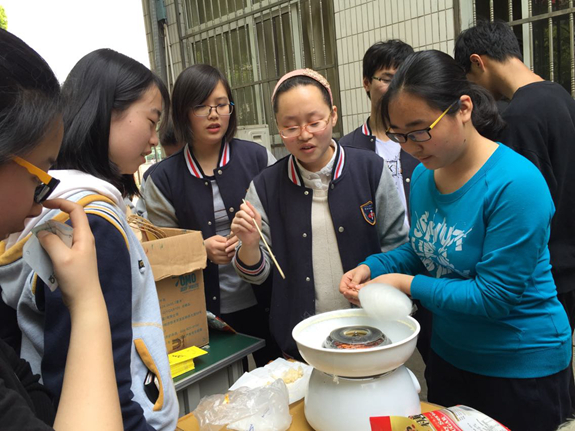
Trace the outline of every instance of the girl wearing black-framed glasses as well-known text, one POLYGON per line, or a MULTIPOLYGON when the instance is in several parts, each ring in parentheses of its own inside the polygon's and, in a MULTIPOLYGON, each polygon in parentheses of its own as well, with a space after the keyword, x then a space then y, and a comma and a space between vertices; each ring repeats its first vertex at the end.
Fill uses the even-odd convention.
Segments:
POLYGON ((235 138, 241 106, 236 106, 230 86, 224 74, 213 66, 201 64, 189 67, 181 73, 176 81, 172 94, 172 118, 177 140, 186 144, 183 150, 158 164, 147 178, 143 194, 149 219, 156 225, 168 227, 177 227, 202 231, 208 257, 207 267, 204 271, 207 309, 218 316, 240 332, 266 339, 266 347, 254 353, 255 364, 262 366, 281 354, 267 331, 270 287, 254 287, 237 276, 231 263, 238 240, 230 228, 230 224, 239 208, 252 179, 269 165, 275 162, 273 155, 263 146, 254 142, 235 138))
POLYGON ((447 54, 434 50, 414 53, 399 68, 381 104, 382 119, 403 149, 421 161, 412 176, 410 242, 384 255, 372 255, 342 279, 340 291, 352 301, 357 302, 357 292, 368 280, 387 283, 418 300, 433 313, 431 353, 426 363, 426 375, 429 401, 443 405, 463 404, 476 408, 511 429, 553 430, 570 415, 569 384, 571 380, 571 332, 566 313, 559 302, 549 260, 548 242, 550 222, 554 212, 553 202, 544 178, 532 163, 503 144, 491 140, 504 127, 494 102, 487 90, 468 81, 462 68, 447 54), (525 415, 525 411, 536 411, 537 415, 525 415))

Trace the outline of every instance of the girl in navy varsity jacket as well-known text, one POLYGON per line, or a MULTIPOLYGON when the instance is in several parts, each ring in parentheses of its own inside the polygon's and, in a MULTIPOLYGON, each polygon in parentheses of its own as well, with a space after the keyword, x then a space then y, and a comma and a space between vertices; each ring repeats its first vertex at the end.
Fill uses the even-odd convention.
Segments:
POLYGON ((273 282, 270 321, 271 332, 284 353, 291 356, 299 356, 291 333, 293 326, 312 314, 350 307, 350 303, 338 292, 340 276, 372 253, 388 251, 404 243, 407 237, 407 230, 404 223, 404 210, 391 176, 382 159, 373 157, 369 151, 355 148, 343 148, 332 139, 332 129, 337 120, 337 109, 333 104, 330 87, 324 77, 310 69, 291 71, 279 81, 272 98, 278 129, 290 154, 254 178, 247 195, 247 204, 243 204, 232 224, 232 229, 242 242, 234 258, 235 269, 242 278, 256 284, 266 279, 272 268, 270 257, 260 242, 259 235, 252 221, 252 216, 261 228, 286 276, 282 278, 277 270, 273 271, 273 282))
POLYGON ((183 150, 160 163, 147 178, 144 193, 148 217, 153 224, 165 227, 176 227, 202 231, 208 255, 208 263, 204 273, 207 309, 219 316, 238 331, 267 339, 266 348, 254 355, 257 365, 263 365, 278 356, 279 350, 273 350, 268 328, 268 320, 264 297, 257 297, 252 286, 237 276, 231 263, 238 240, 230 230, 230 224, 244 197, 251 180, 266 167, 276 160, 262 145, 233 138, 237 127, 237 116, 230 87, 224 75, 217 69, 208 65, 194 65, 183 71, 176 81, 173 92, 173 124, 178 141, 188 143, 183 150))

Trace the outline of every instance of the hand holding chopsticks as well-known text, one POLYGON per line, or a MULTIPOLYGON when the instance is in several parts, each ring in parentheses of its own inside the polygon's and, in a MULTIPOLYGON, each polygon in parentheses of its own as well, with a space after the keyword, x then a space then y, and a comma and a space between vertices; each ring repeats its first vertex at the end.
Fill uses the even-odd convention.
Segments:
POLYGON ((244 198, 243 202, 249 208, 246 210, 237 213, 232 223, 232 229, 240 239, 242 242, 242 248, 240 248, 240 253, 244 253, 242 256, 242 261, 249 263, 243 257, 251 257, 254 261, 261 258, 259 247, 259 239, 261 238, 272 260, 284 280, 285 276, 282 270, 264 236, 255 218, 251 215, 254 211, 259 220, 259 215, 251 205, 244 198), (252 224, 256 228, 259 235, 254 237, 255 232, 253 229, 252 224), (245 255, 246 251, 248 253, 253 253, 257 252, 257 258, 255 254, 249 255, 245 255), (255 252, 249 251, 253 248, 255 252), (244 251, 243 249, 247 247, 244 251))

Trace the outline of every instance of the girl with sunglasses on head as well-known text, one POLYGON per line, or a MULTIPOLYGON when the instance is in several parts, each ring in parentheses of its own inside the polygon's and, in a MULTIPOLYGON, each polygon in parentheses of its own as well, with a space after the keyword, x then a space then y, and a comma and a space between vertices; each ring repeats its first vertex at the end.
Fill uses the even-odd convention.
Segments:
MULTIPOLYGON (((175 429, 178 415, 178 403, 169 367, 160 311, 154 278, 143 248, 127 223, 124 199, 138 192, 133 175, 158 141, 157 124, 169 108, 169 95, 162 81, 143 65, 124 55, 108 49, 100 49, 86 55, 74 66, 63 86, 63 144, 55 168, 48 173, 61 181, 53 196, 69 199, 84 206, 95 238, 99 276, 110 320, 117 385, 125 430, 175 429)), ((34 371, 41 374, 45 384, 58 400, 61 394, 66 353, 70 338, 69 316, 59 290, 52 292, 21 259, 9 265, 0 266, 0 284, 11 305, 17 309, 22 336, 21 355, 30 362, 34 371)), ((45 211, 28 222, 22 234, 8 238, 8 244, 16 251, 24 244, 31 229, 47 220, 59 217, 57 210, 45 211)))
POLYGON ((411 55, 399 69, 381 103, 382 118, 389 127, 388 136, 421 161, 412 178, 410 241, 392 252, 374 255, 342 278, 340 289, 347 298, 357 303, 357 292, 367 280, 387 283, 418 300, 433 313, 432 348, 425 371, 429 401, 447 406, 462 404, 478 409, 513 430, 529 429, 535 431, 554 430, 570 413, 569 389, 571 349, 571 333, 566 314, 558 300, 550 266, 547 244, 554 208, 549 191, 541 174, 533 164, 507 147, 485 137, 496 135, 502 126, 494 101, 484 89, 468 81, 464 72, 450 56, 438 51, 423 51, 411 55))
POLYGON ((262 146, 254 142, 234 138, 237 127, 237 113, 230 87, 225 77, 218 69, 206 64, 190 66, 179 75, 174 86, 172 100, 172 117, 177 141, 188 143, 183 150, 158 164, 147 178, 144 195, 148 217, 153 224, 165 227, 177 227, 202 231, 209 260, 204 275, 207 309, 220 317, 238 331, 244 333, 266 339, 266 347, 253 355, 258 366, 262 366, 278 356, 279 352, 269 336, 267 310, 269 299, 269 287, 254 290, 252 286, 238 277, 230 263, 237 243, 237 237, 230 230, 230 224, 244 197, 251 180, 269 165, 275 162, 275 158, 262 146))
MULTIPOLYGON (((58 290, 68 308, 71 328, 69 346, 66 350, 65 370, 60 402, 56 412, 49 391, 38 382, 39 378, 33 374, 28 363, 18 357, 16 351, 0 339, 0 427, 21 430, 80 429, 122 429, 122 420, 115 379, 108 315, 98 277, 94 240, 84 212, 79 205, 60 199, 46 201, 59 182, 46 173, 58 156, 63 132, 60 86, 51 69, 41 57, 21 40, 0 28, 0 150, 0 239, 5 239, 10 233, 23 230, 25 218, 38 216, 43 206, 69 214, 74 228, 73 244, 70 249, 55 235, 46 232, 38 234, 39 241, 51 258, 59 285, 58 290), (98 424, 92 420, 99 416, 98 424)), ((2 302, 2 333, 6 333, 6 318, 10 309, 2 302)), ((0 248, 4 253, 5 245, 2 241, 0 248)), ((7 258, 9 254, 3 253, 2 260, 7 258)))
POLYGON ((247 194, 246 201, 232 223, 232 229, 242 242, 234 261, 238 275, 255 284, 265 280, 272 271, 273 283, 270 322, 272 334, 285 354, 294 357, 299 357, 295 342, 291 336, 292 328, 306 317, 318 313, 350 307, 350 303, 338 293, 338 285, 342 274, 354 267, 372 253, 391 250, 405 242, 408 231, 404 224, 404 210, 390 173, 383 160, 367 150, 341 147, 332 137, 332 131, 337 121, 337 109, 334 105, 329 83, 321 74, 309 69, 300 69, 284 75, 276 85, 272 98, 273 107, 279 132, 287 149, 291 154, 267 169, 254 179, 247 194), (272 262, 254 224, 255 218, 285 275, 285 279, 272 266, 272 262))

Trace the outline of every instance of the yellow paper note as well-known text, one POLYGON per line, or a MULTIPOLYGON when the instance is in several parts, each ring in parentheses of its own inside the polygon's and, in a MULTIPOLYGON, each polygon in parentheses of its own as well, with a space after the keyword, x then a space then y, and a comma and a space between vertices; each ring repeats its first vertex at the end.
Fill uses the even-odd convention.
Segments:
POLYGON ((176 377, 192 370, 195 368, 194 359, 207 353, 208 352, 195 346, 194 346, 169 354, 169 360, 172 378, 176 377))

